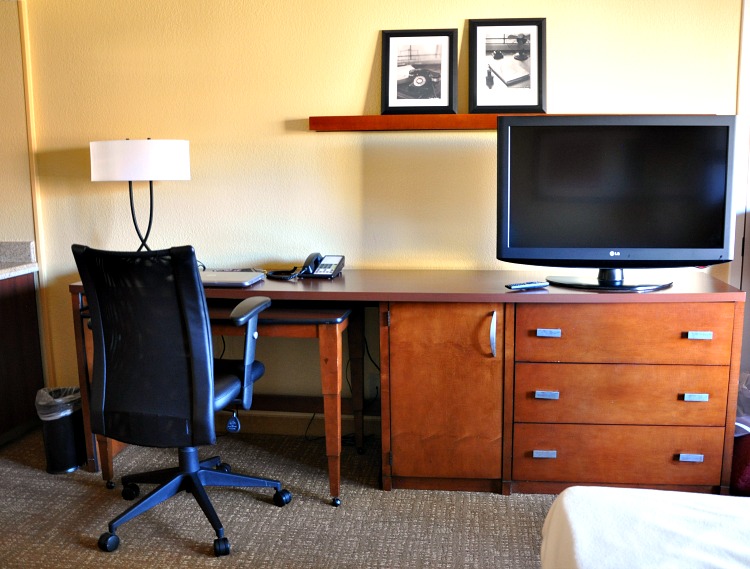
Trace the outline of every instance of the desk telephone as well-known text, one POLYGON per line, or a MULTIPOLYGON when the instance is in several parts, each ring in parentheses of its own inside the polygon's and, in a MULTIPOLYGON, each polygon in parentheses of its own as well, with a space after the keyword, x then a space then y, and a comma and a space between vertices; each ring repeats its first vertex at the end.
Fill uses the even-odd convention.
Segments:
POLYGON ((342 255, 328 255, 324 256, 319 253, 315 252, 309 255, 301 267, 295 267, 291 270, 268 271, 266 276, 273 279, 288 280, 295 278, 323 278, 332 279, 338 276, 341 272, 345 263, 345 257, 342 255))
POLYGON ((333 278, 339 275, 344 267, 345 257, 342 255, 329 255, 323 256, 319 253, 311 253, 305 261, 302 268, 298 274, 299 277, 310 278, 333 278))

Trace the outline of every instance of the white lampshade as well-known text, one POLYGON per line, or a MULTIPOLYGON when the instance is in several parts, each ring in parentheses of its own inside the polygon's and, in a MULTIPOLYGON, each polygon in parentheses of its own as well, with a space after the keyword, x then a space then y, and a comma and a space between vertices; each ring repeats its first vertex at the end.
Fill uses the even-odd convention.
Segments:
POLYGON ((90 141, 91 181, 169 181, 190 180, 189 140, 148 140, 126 140, 90 141))

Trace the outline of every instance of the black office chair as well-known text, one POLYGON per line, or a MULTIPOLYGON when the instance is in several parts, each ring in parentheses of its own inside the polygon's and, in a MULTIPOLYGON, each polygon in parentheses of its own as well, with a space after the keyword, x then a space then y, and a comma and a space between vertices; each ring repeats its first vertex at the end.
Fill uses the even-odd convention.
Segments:
POLYGON ((213 360, 211 331, 205 297, 192 246, 184 246, 159 251, 129 252, 103 251, 73 244, 72 249, 83 284, 91 319, 94 355, 90 402, 92 432, 130 444, 151 447, 178 447, 179 467, 123 476, 123 498, 134 499, 139 495, 138 484, 160 484, 157 488, 109 523, 108 531, 99 538, 99 549, 112 552, 120 545, 116 531, 119 526, 183 490, 193 495, 216 532, 214 551, 217 556, 230 554, 230 545, 204 486, 274 487, 273 501, 279 507, 291 501, 291 495, 278 481, 235 474, 217 457, 199 461, 197 446, 215 444, 214 413, 231 405, 250 409, 254 382, 265 372, 262 363, 255 361, 255 345, 258 314, 272 302, 267 297, 254 297, 241 302, 232 312, 231 321, 246 328, 244 361, 213 360))

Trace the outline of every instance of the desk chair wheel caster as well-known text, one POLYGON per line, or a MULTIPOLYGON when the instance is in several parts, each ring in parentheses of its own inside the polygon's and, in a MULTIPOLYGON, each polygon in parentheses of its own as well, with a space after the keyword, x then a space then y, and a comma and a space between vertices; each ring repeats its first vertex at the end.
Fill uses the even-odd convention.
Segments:
POLYGON ((226 473, 230 473, 231 471, 231 466, 227 463, 222 462, 216 466, 216 470, 222 472, 226 473))
POLYGON ((112 480, 107 480, 106 483, 106 488, 110 490, 114 489, 116 485, 114 481, 112 480))
POLYGON ((339 497, 334 497, 332 500, 331 504, 335 507, 339 507, 341 505, 341 501, 339 497))
POLYGON ((131 501, 137 498, 140 494, 140 490, 137 484, 133 483, 129 483, 123 487, 121 494, 124 499, 131 501))
POLYGON ((119 538, 116 534, 108 532, 104 532, 100 537, 98 541, 98 546, 100 550, 107 552, 111 552, 115 551, 118 547, 120 542, 119 538))
POLYGON ((214 539, 214 552, 216 557, 226 556, 230 554, 230 545, 228 539, 225 537, 214 539))
POLYGON ((282 507, 292 501, 292 493, 285 489, 280 489, 282 490, 278 490, 274 493, 273 500, 274 504, 279 507, 282 507))

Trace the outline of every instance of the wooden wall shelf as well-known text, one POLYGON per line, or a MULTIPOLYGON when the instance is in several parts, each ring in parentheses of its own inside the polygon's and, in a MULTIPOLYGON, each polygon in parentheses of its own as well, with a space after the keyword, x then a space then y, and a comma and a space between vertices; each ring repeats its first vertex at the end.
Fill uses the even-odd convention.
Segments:
POLYGON ((410 114, 408 115, 373 115, 351 116, 321 116, 309 117, 309 130, 324 132, 339 131, 392 131, 415 130, 495 130, 497 126, 497 114, 410 114))

